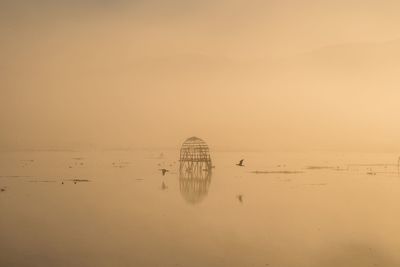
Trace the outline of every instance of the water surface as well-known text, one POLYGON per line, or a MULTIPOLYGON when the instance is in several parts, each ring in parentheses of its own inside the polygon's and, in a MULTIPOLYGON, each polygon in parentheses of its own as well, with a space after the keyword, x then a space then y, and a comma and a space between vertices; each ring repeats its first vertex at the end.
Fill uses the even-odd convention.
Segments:
POLYGON ((178 151, 133 151, 61 152, 0 152, 0 199, 0 266, 20 267, 67 266, 85 267, 134 266, 251 266, 307 267, 322 266, 332 267, 399 266, 400 233, 399 228, 400 178, 397 171, 397 154, 296 153, 212 152, 213 166, 211 180, 197 192, 182 189, 179 178, 178 151), (239 167, 235 165, 243 157, 245 166, 239 167), (161 173, 160 168, 170 169, 164 177, 161 173))

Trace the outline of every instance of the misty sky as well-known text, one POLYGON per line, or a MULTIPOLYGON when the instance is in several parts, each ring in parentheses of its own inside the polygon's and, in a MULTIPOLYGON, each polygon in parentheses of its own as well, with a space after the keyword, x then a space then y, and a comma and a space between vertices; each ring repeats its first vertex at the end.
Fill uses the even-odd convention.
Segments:
POLYGON ((156 1, 36 0, 0 0, 0 125, 0 149, 62 148, 176 147, 187 137, 194 135, 204 138, 212 147, 223 149, 318 149, 392 151, 399 150, 400 125, 397 121, 400 114, 400 28, 400 1, 337 0, 213 1, 156 1))

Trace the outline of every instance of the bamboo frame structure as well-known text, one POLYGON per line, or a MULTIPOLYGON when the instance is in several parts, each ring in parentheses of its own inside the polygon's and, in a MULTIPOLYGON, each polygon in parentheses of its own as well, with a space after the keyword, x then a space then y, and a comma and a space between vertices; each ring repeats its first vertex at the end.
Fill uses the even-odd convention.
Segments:
POLYGON ((195 137, 190 137, 183 143, 180 152, 180 172, 184 168, 188 171, 192 171, 196 172, 196 168, 203 169, 209 169, 211 172, 212 164, 208 146, 202 139, 195 137))
POLYGON ((208 193, 208 190, 211 182, 212 172, 212 163, 208 146, 202 139, 195 137, 190 137, 182 145, 180 152, 180 160, 179 177, 180 191, 182 195, 186 200, 188 202, 193 204, 201 202, 208 193))

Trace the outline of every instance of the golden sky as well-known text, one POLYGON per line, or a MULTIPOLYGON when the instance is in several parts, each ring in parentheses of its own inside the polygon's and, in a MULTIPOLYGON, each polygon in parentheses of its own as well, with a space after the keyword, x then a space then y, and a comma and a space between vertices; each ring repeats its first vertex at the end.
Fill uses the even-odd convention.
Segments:
POLYGON ((198 135, 216 149, 316 149, 394 151, 399 149, 400 125, 397 121, 400 114, 400 28, 400 1, 337 0, 216 1, 132 1, 2 0, 0 4, 0 124, 0 148, 12 149, 37 148, 140 147, 177 147, 187 136, 198 135))

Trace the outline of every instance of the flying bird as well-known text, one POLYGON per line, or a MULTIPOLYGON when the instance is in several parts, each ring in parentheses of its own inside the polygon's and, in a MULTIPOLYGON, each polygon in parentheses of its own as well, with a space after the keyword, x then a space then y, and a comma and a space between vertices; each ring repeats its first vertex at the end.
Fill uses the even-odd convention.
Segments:
POLYGON ((163 176, 168 172, 170 171, 164 168, 163 169, 159 169, 162 173, 163 176))
POLYGON ((244 166, 243 163, 244 159, 241 159, 239 163, 235 164, 238 166, 244 166))

